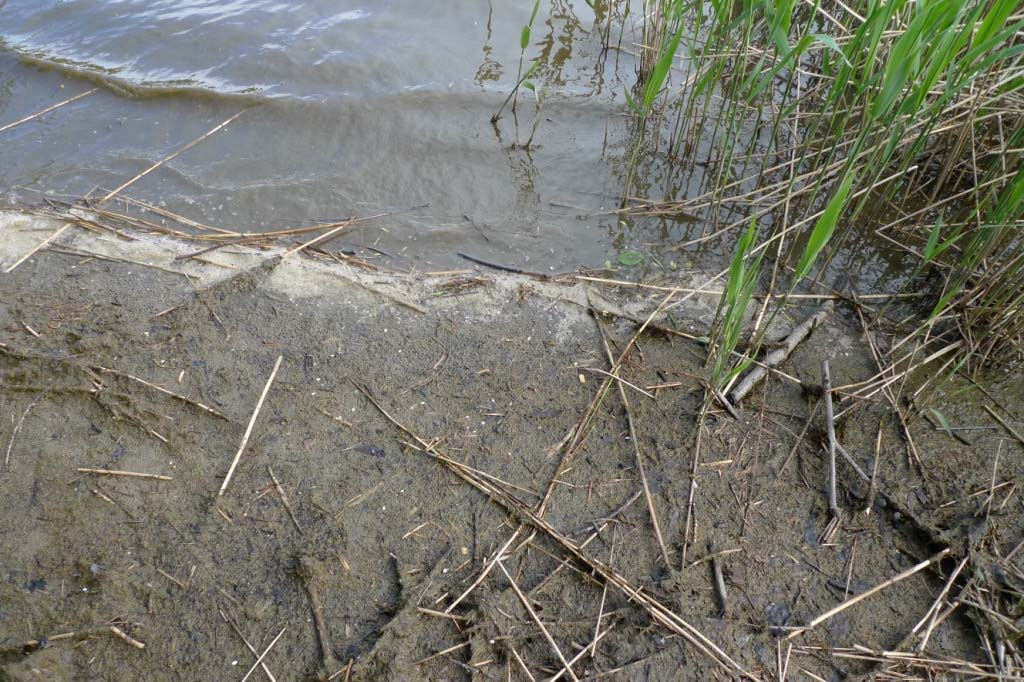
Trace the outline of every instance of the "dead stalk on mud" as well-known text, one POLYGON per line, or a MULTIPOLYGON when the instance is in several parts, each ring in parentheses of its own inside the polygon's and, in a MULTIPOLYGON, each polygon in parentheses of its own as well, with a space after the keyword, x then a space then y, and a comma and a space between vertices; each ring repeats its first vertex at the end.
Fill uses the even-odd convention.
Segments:
POLYGON ((276 360, 272 371, 266 383, 259 399, 249 421, 241 442, 223 482, 218 492, 218 497, 222 497, 229 484, 240 458, 244 451, 252 432, 255 423, 261 410, 265 400, 283 359, 283 355, 279 355, 276 360))
POLYGON ((824 359, 821 363, 822 386, 825 409, 825 423, 828 442, 828 500, 831 519, 823 538, 823 544, 830 542, 841 521, 841 511, 838 504, 837 495, 836 466, 836 440, 830 371, 828 359, 824 359))
POLYGON ((673 611, 619 574, 610 567, 590 555, 547 522, 533 509, 486 479, 474 474, 458 462, 443 454, 436 447, 436 443, 423 439, 415 432, 397 420, 380 404, 367 387, 361 384, 355 385, 370 402, 387 420, 418 442, 423 448, 422 452, 445 466, 460 479, 487 495, 490 500, 556 542, 574 558, 586 565, 598 576, 614 586, 628 599, 640 605, 654 621, 683 638, 728 673, 752 680, 758 679, 722 650, 719 646, 673 611))
POLYGON ((787 635, 785 639, 790 640, 814 628, 850 607, 871 596, 925 569, 950 554, 950 549, 946 548, 926 560, 919 563, 876 586, 848 599, 831 609, 811 620, 807 625, 794 630, 787 635))
POLYGON ((578 678, 559 647, 527 598, 523 593, 516 582, 504 566, 500 558, 497 561, 497 565, 509 582, 513 590, 528 613, 533 621, 537 624, 545 638, 554 651, 560 662, 562 663, 563 669, 575 682, 580 682, 578 678))
POLYGON ((22 427, 25 420, 32 409, 41 399, 43 395, 39 395, 33 400, 22 414, 13 429, 6 450, 4 462, 4 470, 9 470, 10 458, 15 441, 22 427))
POLYGON ((169 481, 174 480, 170 476, 121 470, 115 470, 80 467, 76 469, 80 473, 85 473, 97 475, 112 476, 130 477, 164 481, 169 481))

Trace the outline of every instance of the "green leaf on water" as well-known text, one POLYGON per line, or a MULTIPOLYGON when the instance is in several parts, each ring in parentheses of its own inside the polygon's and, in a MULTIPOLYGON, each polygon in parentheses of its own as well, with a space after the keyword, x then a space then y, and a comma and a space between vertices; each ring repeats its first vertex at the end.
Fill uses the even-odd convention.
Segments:
POLYGON ((521 35, 521 49, 524 50, 528 47, 531 35, 531 27, 528 25, 524 25, 521 35))
POLYGON ((620 264, 631 267, 638 265, 644 261, 644 256, 637 252, 627 251, 622 253, 617 257, 620 264))
POLYGON ((532 81, 526 80, 522 82, 522 86, 527 89, 536 94, 536 86, 532 81))

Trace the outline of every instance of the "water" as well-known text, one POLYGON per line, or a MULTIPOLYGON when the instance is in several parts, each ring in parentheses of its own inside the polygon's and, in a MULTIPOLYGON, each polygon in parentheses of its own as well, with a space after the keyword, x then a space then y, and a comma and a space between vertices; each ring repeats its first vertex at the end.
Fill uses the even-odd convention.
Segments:
MULTIPOLYGON (((634 19, 608 18, 600 3, 543 2, 525 56, 541 60, 534 78, 545 97, 533 144, 526 148, 537 106, 525 90, 515 117, 508 111, 495 125, 489 121, 516 82, 521 30, 533 9, 530 0, 452 0, 448 2, 339 0, 10 0, 0 4, 0 126, 98 85, 95 94, 0 135, 0 191, 9 203, 39 202, 42 192, 77 197, 114 187, 242 109, 239 120, 133 185, 126 194, 215 226, 243 230, 269 230, 356 215, 391 213, 337 243, 348 248, 371 245, 391 255, 396 263, 425 269, 463 264, 458 251, 533 270, 564 270, 617 262, 618 254, 636 250, 646 257, 639 271, 717 265, 733 246, 727 239, 682 253, 673 247, 710 229, 698 216, 627 218, 612 213, 622 198, 625 168, 634 129, 623 94, 636 80, 634 19)), ((705 189, 702 165, 695 161, 666 183, 667 170, 655 161, 638 180, 637 191, 655 196, 695 196, 705 189)), ((878 269, 879 263, 854 250, 863 267, 878 269)), ((694 160, 708 155, 699 145, 694 160)))

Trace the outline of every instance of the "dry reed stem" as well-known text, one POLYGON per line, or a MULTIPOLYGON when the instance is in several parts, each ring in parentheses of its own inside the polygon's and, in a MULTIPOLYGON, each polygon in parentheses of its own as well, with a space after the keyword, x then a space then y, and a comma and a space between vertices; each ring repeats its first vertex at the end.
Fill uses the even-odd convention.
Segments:
POLYGON ((196 145, 223 128, 243 114, 247 110, 243 109, 191 142, 153 164, 104 196, 98 203, 101 204, 105 203, 125 189, 143 177, 196 145))
POLYGON ((95 369, 101 372, 108 373, 124 377, 142 384, 155 390, 198 408, 226 421, 230 421, 225 415, 211 407, 182 395, 122 371, 112 369, 96 365, 95 369))
POLYGON ((109 629, 112 634, 119 639, 120 639, 133 647, 140 650, 145 648, 145 644, 139 640, 135 639, 128 635, 122 630, 115 626, 110 626, 109 629))
POLYGON ((291 520, 299 533, 304 532, 296 516, 283 487, 275 475, 270 466, 266 468, 272 480, 276 490, 291 520))
MULTIPOLYGON (((643 456, 640 450, 638 437, 629 402, 621 381, 616 385, 626 416, 630 439, 633 446, 634 456, 646 503, 661 555, 666 568, 671 568, 671 561, 661 530, 646 474, 643 456)), ((613 357, 606 333, 600 319, 596 318, 608 361, 614 365, 613 357)))
POLYGON ((917 564, 868 590, 867 590, 844 601, 838 605, 813 619, 805 626, 797 629, 787 635, 785 639, 790 640, 812 629, 841 612, 867 598, 921 571, 949 554, 950 548, 945 548, 928 559, 917 564))
POLYGON ((222 497, 232 477, 236 467, 251 435, 253 427, 255 423, 282 361, 284 355, 279 355, 276 360, 272 371, 266 383, 259 399, 249 421, 238 450, 235 455, 227 474, 218 492, 218 497, 222 497))
MULTIPOLYGON (((227 615, 223 609, 218 609, 223 620, 229 624, 229 625, 239 637, 254 656, 259 657, 259 652, 249 641, 243 634, 235 622, 227 615)), ((270 670, 264 661, 260 661, 260 665, 270 682, 277 682, 275 677, 270 670)))
POLYGON ((915 625, 911 632, 915 635, 927 622, 928 626, 923 633, 921 641, 916 648, 916 651, 923 652, 926 648, 932 632, 937 624, 937 619, 942 607, 943 600, 949 592, 957 577, 965 566, 969 559, 969 556, 965 556, 950 575, 943 588, 938 595, 929 609, 919 622, 915 625))
POLYGON ((1007 422, 994 411, 988 404, 982 406, 1002 427, 1022 445, 1024 445, 1024 437, 1007 422))
POLYGON ((628 599, 637 603, 659 624, 682 637, 703 654, 729 673, 753 680, 757 679, 706 636, 670 609, 634 585, 607 565, 588 554, 544 520, 532 509, 503 490, 496 487, 483 478, 473 474, 453 460, 438 453, 434 444, 423 439, 388 413, 364 385, 356 384, 358 388, 384 417, 398 428, 413 438, 424 447, 424 453, 443 463, 459 478, 487 495, 490 500, 545 534, 604 580, 615 586, 628 599))
POLYGON ((80 473, 86 473, 98 475, 112 476, 131 477, 148 479, 152 480, 169 481, 174 480, 170 476, 146 473, 118 470, 80 467, 76 469, 80 473))
POLYGON ((528 613, 533 621, 537 624, 545 638, 554 651, 560 662, 562 663, 563 669, 575 682, 579 682, 579 679, 573 671, 571 666, 564 656, 561 650, 540 618, 526 596, 521 590, 516 582, 508 572, 499 557, 496 562, 498 566, 509 582, 513 590, 528 613))
POLYGON ((97 92, 99 88, 94 88, 85 92, 49 106, 37 112, 10 123, 0 126, 0 133, 24 123, 28 122, 45 114, 97 92))
POLYGON ((5 270, 6 275, 10 273, 20 265, 40 250, 46 247, 63 233, 71 225, 69 223, 62 226, 51 235, 45 239, 20 258, 12 265, 5 270))
POLYGON ((4 470, 9 470, 10 457, 12 452, 15 441, 22 427, 25 420, 32 409, 38 403, 42 396, 40 395, 35 398, 21 415, 13 429, 6 450, 4 462, 4 470))
MULTIPOLYGON (((596 635, 593 640, 584 647, 572 658, 568 662, 570 666, 574 665, 587 654, 588 651, 596 651, 596 645, 612 630, 612 625, 596 635)), ((551 677, 546 679, 545 682, 556 682, 563 677, 565 673, 565 668, 551 677)))
POLYGON ((264 659, 287 629, 285 626, 268 645, 262 653, 257 658, 251 667, 246 673, 241 680, 241 682, 245 682, 256 668, 262 663, 264 659))

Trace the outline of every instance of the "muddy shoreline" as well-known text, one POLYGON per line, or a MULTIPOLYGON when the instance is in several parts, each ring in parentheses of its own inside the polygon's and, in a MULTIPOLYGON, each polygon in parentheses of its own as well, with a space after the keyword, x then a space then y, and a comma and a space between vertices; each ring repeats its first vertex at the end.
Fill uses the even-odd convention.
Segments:
MULTIPOLYGON (((197 246, 143 233, 110 234, 69 227, 33 254, 63 223, 17 211, 0 213, 0 270, 0 307, 0 525, 0 680, 239 680, 274 640, 251 679, 425 680, 566 678, 591 679, 632 680, 726 679, 744 672, 756 679, 800 679, 801 671, 824 678, 926 679, 921 664, 880 653, 911 650, 922 641, 915 630, 962 559, 968 560, 950 595, 969 578, 992 594, 1016 594, 1016 548, 1024 534, 1024 515, 1015 488, 1023 467, 1021 445, 986 414, 983 404, 998 404, 1011 426, 1020 412, 1021 381, 1015 374, 990 378, 981 392, 952 384, 934 404, 960 439, 916 415, 904 426, 883 400, 866 401, 841 421, 839 439, 864 471, 872 472, 879 437, 876 495, 847 464, 840 464, 841 527, 830 545, 819 541, 828 520, 818 394, 820 359, 829 358, 837 387, 861 381, 878 371, 855 317, 842 306, 783 365, 791 378, 765 381, 741 406, 739 421, 715 411, 705 424, 694 464, 703 347, 678 335, 644 333, 623 366, 637 448, 618 394, 608 392, 570 462, 557 447, 591 407, 610 366, 590 306, 599 310, 614 353, 622 350, 665 293, 472 269, 444 274, 387 273, 268 250, 229 247, 184 260, 197 246), (733 668, 658 621, 640 599, 629 597, 514 506, 533 509, 551 488, 542 520, 586 555, 680 618, 737 664, 733 668), (851 597, 875 587, 948 547, 949 556, 788 640, 786 635, 851 597), (217 493, 278 356, 283 358, 226 493, 217 493), (485 495, 427 452, 432 447, 484 476, 502 492, 485 495), (359 386, 422 441, 388 421, 359 386), (85 473, 81 468, 145 473, 149 478, 85 473), (504 552, 499 571, 491 560, 522 525, 526 528, 504 552), (652 508, 669 557, 667 566, 652 523, 652 508)), ((947 662, 945 674, 994 673, 977 632, 1006 624, 962 603, 930 631, 922 660, 947 662)), ((701 337, 715 312, 716 298, 693 294, 656 322, 701 337)), ((791 325, 817 309, 814 302, 790 310, 778 324, 791 325)), ((707 275, 688 272, 669 285, 699 289, 707 275)))

